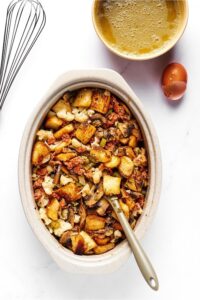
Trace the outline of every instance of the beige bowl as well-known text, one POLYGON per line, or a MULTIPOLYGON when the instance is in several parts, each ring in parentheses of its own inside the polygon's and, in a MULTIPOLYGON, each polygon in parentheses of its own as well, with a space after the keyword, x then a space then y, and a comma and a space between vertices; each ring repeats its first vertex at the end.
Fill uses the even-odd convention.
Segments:
MULTIPOLYGON (((96 19, 96 10, 98 3, 103 0, 95 0, 93 1, 92 12, 92 18, 94 27, 97 34, 100 39, 109 50, 119 56, 130 60, 136 60, 140 61, 151 59, 158 57, 165 53, 175 46, 175 45, 179 40, 183 34, 185 30, 188 21, 189 9, 188 4, 188 0, 181 0, 183 7, 182 16, 182 22, 176 34, 173 38, 167 45, 160 48, 155 52, 144 54, 137 55, 133 54, 132 55, 124 53, 121 51, 111 46, 107 41, 99 28, 98 23, 96 19)), ((174 0, 176 1, 180 1, 180 0, 174 0)))
POLYGON ((97 70, 77 71, 71 71, 61 76, 51 87, 36 108, 32 114, 25 129, 21 144, 19 155, 19 186, 22 202, 27 219, 34 232, 49 253, 59 266, 66 271, 78 273, 103 273, 115 270, 127 260, 131 252, 126 240, 121 243, 112 250, 102 255, 80 256, 76 255, 59 244, 55 238, 51 235, 41 220, 34 200, 31 181, 31 154, 36 132, 42 123, 48 111, 63 93, 85 87, 96 87, 108 89, 115 94, 127 104, 140 124, 145 140, 149 155, 150 175, 150 183, 143 215, 140 218, 136 226, 135 231, 138 238, 141 239, 148 227, 154 215, 160 195, 161 179, 161 163, 159 146, 156 134, 151 122, 140 101, 126 82, 118 73, 107 69, 95 69, 97 70))

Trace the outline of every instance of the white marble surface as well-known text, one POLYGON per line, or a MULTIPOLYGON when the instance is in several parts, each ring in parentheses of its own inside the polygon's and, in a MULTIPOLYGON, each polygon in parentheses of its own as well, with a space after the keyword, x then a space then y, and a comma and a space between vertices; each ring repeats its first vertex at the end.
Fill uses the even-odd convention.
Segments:
MULTIPOLYGON (((52 1, 42 0, 47 14, 47 25, 42 35, 26 62, 15 82, 0 116, 0 187, 1 195, 0 218, 0 299, 5 300, 20 299, 24 300, 79 299, 95 300, 108 299, 132 299, 143 300, 160 299, 164 300, 173 299, 200 299, 199 280, 200 256, 200 223, 199 216, 200 202, 198 190, 200 177, 199 173, 200 165, 200 100, 199 96, 200 42, 199 36, 200 20, 199 14, 200 8, 199 0, 190 0, 190 16, 187 30, 175 49, 163 57, 148 62, 129 62, 113 55, 107 51, 98 39, 92 27, 91 14, 91 8, 92 0, 62 0, 52 1), (142 279, 132 257, 121 269, 114 273, 104 276, 87 276, 67 274, 59 270, 32 232, 25 218, 20 201, 17 178, 17 164, 18 152, 21 136, 29 114, 54 79, 66 70, 105 67, 113 69, 121 73, 135 91, 151 115, 159 136, 161 146, 163 162, 163 188, 159 207, 154 221, 143 241, 143 245, 155 265, 160 281, 160 290, 156 293, 150 290, 142 279), (166 101, 162 94, 160 87, 160 78, 163 67, 171 61, 177 61, 183 63, 189 72, 189 81, 187 93, 183 100, 175 105, 166 101)), ((9 0, 0 0, 0 41, 2 40, 6 9, 9 0)))

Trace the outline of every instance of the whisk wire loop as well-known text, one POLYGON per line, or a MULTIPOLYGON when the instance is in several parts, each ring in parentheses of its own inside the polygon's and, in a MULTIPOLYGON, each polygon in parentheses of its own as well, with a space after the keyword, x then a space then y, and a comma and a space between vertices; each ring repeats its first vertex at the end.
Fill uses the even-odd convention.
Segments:
POLYGON ((46 16, 43 8, 41 4, 38 0, 13 0, 8 7, 7 11, 6 22, 4 32, 4 36, 2 54, 0 70, 0 110, 4 103, 11 86, 16 76, 35 43, 40 35, 46 23, 46 16))

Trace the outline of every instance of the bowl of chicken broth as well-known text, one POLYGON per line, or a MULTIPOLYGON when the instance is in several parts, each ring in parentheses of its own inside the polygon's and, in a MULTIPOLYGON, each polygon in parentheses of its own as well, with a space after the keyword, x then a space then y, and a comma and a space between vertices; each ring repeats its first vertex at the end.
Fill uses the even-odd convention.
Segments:
POLYGON ((95 0, 93 6, 93 23, 98 36, 108 49, 120 56, 132 60, 142 60, 151 59, 157 57, 171 49, 175 45, 182 35, 187 24, 188 16, 188 2, 183 0, 123 0, 95 0))

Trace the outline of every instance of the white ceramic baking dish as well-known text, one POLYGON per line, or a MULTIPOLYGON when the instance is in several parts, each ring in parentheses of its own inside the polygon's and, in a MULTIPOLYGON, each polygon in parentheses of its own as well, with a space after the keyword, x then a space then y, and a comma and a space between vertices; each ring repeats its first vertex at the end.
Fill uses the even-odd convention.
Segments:
POLYGON ((144 136, 148 153, 150 173, 150 184, 143 213, 138 222, 134 230, 140 240, 149 226, 154 214, 159 200, 161 183, 161 164, 160 151, 157 137, 151 121, 143 106, 138 98, 123 78, 117 73, 111 70, 105 69, 71 71, 66 73, 57 79, 40 102, 30 117, 22 139, 19 155, 19 187, 23 206, 27 219, 35 234, 58 265, 67 272, 82 273, 93 274, 110 272, 115 270, 126 261, 131 253, 127 241, 122 242, 112 250, 101 255, 81 256, 76 255, 69 250, 60 245, 56 239, 51 235, 41 220, 34 200, 31 182, 31 157, 32 147, 37 129, 39 128, 49 110, 59 97, 67 91, 71 91, 85 87, 96 87, 108 89, 126 103, 129 107, 138 121, 144 136))

